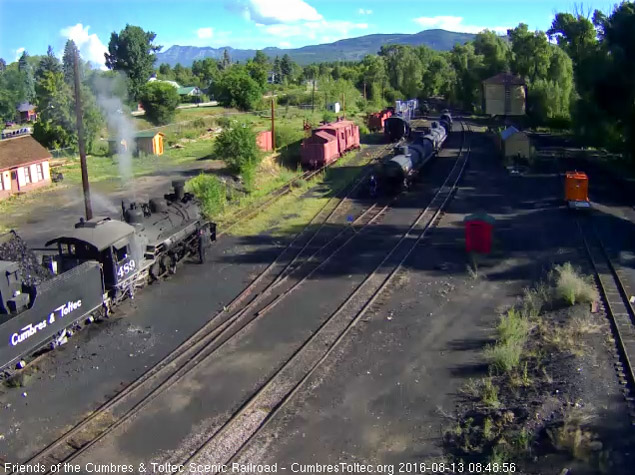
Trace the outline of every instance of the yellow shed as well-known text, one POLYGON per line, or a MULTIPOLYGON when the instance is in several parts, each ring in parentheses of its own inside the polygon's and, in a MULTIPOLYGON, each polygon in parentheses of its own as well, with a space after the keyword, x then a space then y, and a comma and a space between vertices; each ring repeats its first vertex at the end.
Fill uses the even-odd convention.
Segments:
POLYGON ((518 116, 525 115, 526 107, 526 83, 522 78, 508 73, 501 73, 483 81, 482 85, 483 89, 483 107, 486 114, 493 116, 518 116))
POLYGON ((501 151, 504 157, 515 157, 519 156, 525 158, 529 158, 531 154, 531 145, 529 137, 526 133, 520 131, 513 126, 504 130, 500 135, 500 143, 501 151))
POLYGON ((137 149, 137 153, 142 152, 155 155, 162 155, 164 152, 164 134, 160 132, 149 131, 149 132, 138 132, 135 137, 137 149))

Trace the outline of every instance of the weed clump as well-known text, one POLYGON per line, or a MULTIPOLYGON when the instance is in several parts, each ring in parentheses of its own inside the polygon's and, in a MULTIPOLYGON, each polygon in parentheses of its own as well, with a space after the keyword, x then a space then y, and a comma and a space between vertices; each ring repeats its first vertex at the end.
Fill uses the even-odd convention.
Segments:
POLYGON ((501 315, 497 329, 498 336, 496 344, 487 348, 485 352, 486 357, 491 363, 493 368, 502 372, 509 373, 520 364, 523 348, 527 340, 530 329, 530 324, 527 318, 523 317, 520 311, 511 308, 506 315, 501 315))
POLYGON ((552 277, 555 282, 555 288, 556 296, 562 299, 570 305, 574 305, 577 303, 589 303, 598 299, 597 291, 591 278, 583 276, 568 262, 561 265, 555 266, 552 277))

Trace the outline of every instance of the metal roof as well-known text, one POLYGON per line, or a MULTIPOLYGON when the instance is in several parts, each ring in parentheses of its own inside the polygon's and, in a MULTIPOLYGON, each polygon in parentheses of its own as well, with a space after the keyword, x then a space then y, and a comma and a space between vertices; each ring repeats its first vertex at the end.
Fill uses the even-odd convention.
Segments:
POLYGON ((188 95, 192 93, 193 92, 196 94, 200 93, 200 91, 197 87, 191 86, 186 86, 182 87, 178 87, 177 91, 179 95, 188 95))
POLYGON ((510 127, 501 132, 501 139, 504 141, 508 140, 511 136, 519 132, 520 131, 513 126, 510 127))
POLYGON ((124 222, 105 217, 97 217, 85 222, 72 230, 46 243, 46 246, 65 240, 76 240, 84 242, 94 247, 99 251, 104 250, 118 241, 134 233, 134 228, 130 225, 124 222))

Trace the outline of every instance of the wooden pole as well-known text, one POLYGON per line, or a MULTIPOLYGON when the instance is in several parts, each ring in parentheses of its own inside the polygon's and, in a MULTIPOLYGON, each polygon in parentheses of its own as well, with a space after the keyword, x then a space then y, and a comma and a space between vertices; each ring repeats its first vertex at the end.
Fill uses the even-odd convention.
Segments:
POLYGON ((315 108, 315 93, 316 87, 315 78, 315 74, 313 74, 313 79, 312 98, 312 112, 314 112, 315 108))
POLYGON ((275 114, 274 101, 274 97, 272 97, 271 100, 271 124, 272 144, 272 148, 275 152, 276 147, 275 138, 275 114))
POLYGON ((89 183, 86 159, 85 143, 83 133, 82 111, 81 106, 80 84, 79 77, 79 55, 77 50, 75 50, 74 61, 74 75, 75 97, 75 106, 77 125, 78 141, 83 190, 84 198, 86 219, 89 220, 93 218, 90 194, 89 183))

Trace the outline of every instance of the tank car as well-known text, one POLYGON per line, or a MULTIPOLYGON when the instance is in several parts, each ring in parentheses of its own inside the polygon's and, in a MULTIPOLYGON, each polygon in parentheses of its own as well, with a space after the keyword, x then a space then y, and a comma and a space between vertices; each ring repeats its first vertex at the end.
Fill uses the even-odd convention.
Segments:
POLYGON ((86 321, 105 316, 125 297, 134 297, 135 290, 165 274, 175 272, 177 264, 189 256, 197 256, 200 262, 204 262, 207 248, 216 238, 216 225, 202 216, 197 200, 189 193, 185 193, 183 181, 174 181, 174 192, 144 203, 122 204, 123 220, 99 217, 77 223, 74 228, 49 241, 46 246, 55 246, 56 253, 46 257, 47 268, 34 263, 34 258, 26 259, 27 266, 18 261, 29 255, 25 245, 10 244, 20 241, 15 233, 0 239, 0 370, 8 367, 50 342, 54 346, 64 341, 74 328, 86 321), (2 242, 8 243, 5 247, 19 249, 11 254, 3 251, 2 242))

